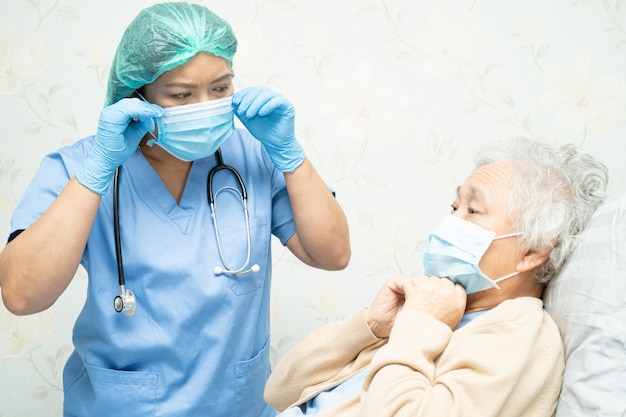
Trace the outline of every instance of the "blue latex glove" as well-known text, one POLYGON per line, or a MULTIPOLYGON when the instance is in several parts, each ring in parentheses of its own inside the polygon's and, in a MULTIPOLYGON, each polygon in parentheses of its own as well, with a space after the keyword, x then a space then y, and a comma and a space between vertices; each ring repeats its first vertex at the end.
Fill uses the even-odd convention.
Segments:
POLYGON ((255 138, 262 143, 277 169, 283 172, 293 172, 302 164, 305 158, 305 153, 295 136, 295 111, 293 105, 284 97, 265 87, 250 87, 233 94, 233 105, 236 115, 255 138))
POLYGON ((159 106, 148 103, 135 98, 126 98, 105 108, 101 112, 94 146, 87 158, 78 169, 75 175, 78 181, 92 191, 101 195, 106 195, 116 169, 134 153, 144 135, 155 130, 155 124, 153 118, 163 116, 164 110, 159 106))

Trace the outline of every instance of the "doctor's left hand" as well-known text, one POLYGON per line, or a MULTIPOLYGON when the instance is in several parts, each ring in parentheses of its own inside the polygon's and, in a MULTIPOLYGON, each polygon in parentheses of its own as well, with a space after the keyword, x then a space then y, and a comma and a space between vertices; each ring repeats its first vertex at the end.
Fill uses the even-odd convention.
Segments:
POLYGON ((295 110, 292 104, 283 96, 265 87, 249 87, 233 94, 233 104, 236 115, 255 138, 259 140, 264 146, 277 169, 283 172, 292 172, 302 164, 305 158, 305 153, 295 136, 295 110))

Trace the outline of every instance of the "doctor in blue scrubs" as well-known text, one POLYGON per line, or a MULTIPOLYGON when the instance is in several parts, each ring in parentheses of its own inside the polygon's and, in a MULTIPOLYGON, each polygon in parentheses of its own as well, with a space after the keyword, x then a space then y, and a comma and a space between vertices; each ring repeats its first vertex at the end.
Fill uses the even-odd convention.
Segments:
POLYGON ((263 388, 269 373, 269 310, 271 267, 270 237, 274 235, 307 265, 327 270, 345 269, 350 257, 348 226, 342 210, 307 158, 294 134, 294 107, 281 95, 260 86, 234 92, 232 62, 238 43, 229 24, 202 6, 182 2, 157 4, 142 10, 125 31, 112 64, 105 103, 95 135, 47 155, 13 213, 10 240, 0 254, 0 283, 4 305, 14 314, 25 315, 48 309, 67 287, 80 264, 90 276, 86 301, 72 332, 75 349, 64 368, 64 416, 100 417, 123 416, 273 416, 275 411, 263 401, 263 388), (219 164, 230 165, 236 172, 220 168, 207 185, 209 172, 219 164), (247 202, 243 200, 238 174, 246 188, 247 202), (247 128, 234 128, 234 116, 247 128), (210 212, 209 199, 214 202, 215 216, 210 212), (114 216, 119 223, 119 234, 114 226, 114 216))

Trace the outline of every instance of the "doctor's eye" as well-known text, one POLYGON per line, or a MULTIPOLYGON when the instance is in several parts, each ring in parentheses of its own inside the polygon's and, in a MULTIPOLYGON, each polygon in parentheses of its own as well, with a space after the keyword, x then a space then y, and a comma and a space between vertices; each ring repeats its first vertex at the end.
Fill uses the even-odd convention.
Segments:
POLYGON ((185 92, 187 93, 172 94, 169 96, 173 99, 179 100, 183 100, 191 96, 191 93, 185 92))
POLYGON ((451 212, 454 212, 458 210, 457 206, 455 204, 451 204, 451 212))
POLYGON ((224 84, 220 84, 220 85, 213 88, 211 92, 215 97, 221 98, 225 97, 231 94, 232 92, 232 84, 230 83, 226 83, 224 84))

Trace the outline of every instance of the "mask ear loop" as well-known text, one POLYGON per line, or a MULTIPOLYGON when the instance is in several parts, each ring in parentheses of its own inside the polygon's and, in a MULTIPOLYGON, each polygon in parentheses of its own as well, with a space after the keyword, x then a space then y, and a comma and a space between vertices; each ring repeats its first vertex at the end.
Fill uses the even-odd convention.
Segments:
MULTIPOLYGON (((147 141, 147 143, 145 143, 149 146, 152 146, 155 141, 157 140, 157 136, 151 131, 149 132, 147 132, 151 135, 153 139, 147 141)), ((137 95, 139 99, 147 103, 149 103, 149 101, 140 93, 136 90, 133 94, 137 95)), ((136 122, 137 121, 138 121, 137 117, 132 119, 136 122)))
MULTIPOLYGON (((499 289, 499 286, 497 286, 497 283, 506 279, 510 278, 519 274, 519 272, 518 271, 514 271, 514 272, 494 280, 491 280, 495 283, 497 288, 499 289)), ((502 239, 517 236, 523 234, 520 232, 514 232, 507 234, 495 237, 491 240, 495 240, 502 239)))
POLYGON ((506 279, 510 278, 519 274, 519 272, 517 271, 514 272, 497 279, 493 280, 494 283, 497 283, 506 279))
POLYGON ((495 236, 492 240, 504 239, 505 238, 521 235, 523 233, 519 232, 515 232, 511 233, 498 236, 495 236))
POLYGON ((140 94, 137 90, 133 93, 138 96, 138 98, 142 100, 143 101, 148 102, 148 101, 141 93, 140 94))

